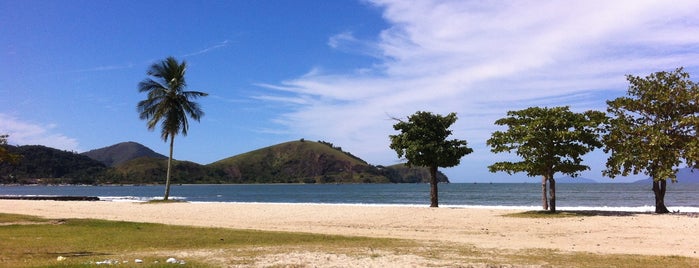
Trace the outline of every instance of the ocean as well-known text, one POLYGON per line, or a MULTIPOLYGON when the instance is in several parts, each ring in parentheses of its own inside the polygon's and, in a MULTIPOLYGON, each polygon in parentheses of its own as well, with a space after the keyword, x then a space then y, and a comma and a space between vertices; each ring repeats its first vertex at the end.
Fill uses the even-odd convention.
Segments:
MULTIPOLYGON (((171 185, 171 198, 194 202, 280 203, 370 205, 420 206, 429 206, 429 184, 261 184, 259 185, 171 185)), ((557 209, 562 210, 605 210, 645 212, 654 210, 654 199, 650 184, 626 183, 603 183, 591 184, 557 183, 557 209)), ((454 183, 439 185, 439 199, 441 207, 475 207, 500 209, 524 209, 535 210, 541 208, 541 186, 537 183, 454 183)), ((49 195, 66 196, 98 196, 101 200, 117 202, 123 201, 136 202, 162 198, 165 186, 72 186, 0 186, 0 195, 25 196, 49 195)), ((665 200, 669 210, 685 212, 699 212, 699 184, 669 184, 665 200)))

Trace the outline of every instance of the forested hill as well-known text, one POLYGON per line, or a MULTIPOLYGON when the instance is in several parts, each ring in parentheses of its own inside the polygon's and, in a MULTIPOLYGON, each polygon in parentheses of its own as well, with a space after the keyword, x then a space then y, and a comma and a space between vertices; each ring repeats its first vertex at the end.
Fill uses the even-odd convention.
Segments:
MULTIPOLYGON (((252 151, 215 162, 209 165, 216 170, 223 171, 227 177, 243 182, 266 183, 264 182, 285 183, 393 183, 418 182, 429 182, 429 175, 425 169, 421 172, 405 172, 403 168, 374 166, 330 143, 321 141, 317 142, 300 140, 283 143, 252 151)), ((445 175, 440 173, 445 182, 449 182, 445 175)))
POLYGON ((155 152, 147 147, 135 142, 123 142, 114 145, 81 153, 84 155, 101 162, 107 166, 113 167, 134 159, 143 157, 147 157, 159 159, 165 159, 168 157, 155 152))
MULTIPOLYGON (((177 183, 416 183, 429 181, 429 174, 426 168, 408 169, 401 164, 387 167, 381 166, 374 166, 330 143, 300 140, 275 145, 220 160, 208 165, 202 165, 188 161, 173 161, 172 182, 177 183)), ((162 184, 165 180, 167 158, 135 142, 126 142, 80 154, 39 146, 9 146, 10 150, 24 156, 16 166, 0 162, 0 183, 57 183, 80 184, 162 184)), ((447 177, 441 171, 438 175, 441 182, 448 182, 447 177)))
POLYGON ((308 183, 350 183, 373 182, 389 182, 375 167, 373 168, 364 161, 345 152, 329 143, 300 140, 275 145, 227 158, 210 164, 212 168, 222 170, 228 177, 238 180, 258 183, 262 182, 289 183, 303 182, 308 183))
POLYGON ((55 183, 90 184, 94 182, 94 178, 101 176, 108 168, 100 162, 74 152, 64 151, 48 147, 38 145, 18 146, 8 146, 6 147, 11 153, 20 155, 21 159, 18 164, 14 165, 9 163, 0 162, 0 183, 6 184, 15 183, 25 184, 26 183, 42 183, 46 182, 55 183))

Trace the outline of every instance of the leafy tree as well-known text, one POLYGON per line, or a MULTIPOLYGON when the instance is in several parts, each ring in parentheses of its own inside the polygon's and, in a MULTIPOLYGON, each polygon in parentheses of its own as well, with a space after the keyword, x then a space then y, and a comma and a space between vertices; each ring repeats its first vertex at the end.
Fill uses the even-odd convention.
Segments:
POLYGON ((9 152, 5 147, 7 144, 7 139, 10 135, 0 135, 0 163, 5 162, 11 163, 12 164, 16 164, 21 159, 21 155, 14 154, 9 152))
POLYGON ((606 147, 605 152, 610 153, 603 174, 612 178, 616 176, 643 173, 653 178, 653 189, 655 197, 655 213, 669 213, 664 201, 667 179, 675 181, 678 168, 682 163, 694 168, 699 162, 699 139, 697 135, 699 124, 699 85, 690 80, 689 74, 679 68, 672 72, 657 72, 645 77, 626 75, 629 82, 627 96, 608 101, 608 112, 612 116, 604 140, 606 147))
POLYGON ((495 131, 487 142, 494 153, 515 151, 522 161, 516 162, 497 162, 489 167, 490 172, 504 171, 510 174, 518 172, 526 172, 528 176, 542 176, 542 205, 544 210, 556 211, 555 179, 553 174, 560 173, 576 177, 580 171, 588 170, 590 167, 581 164, 583 155, 603 145, 598 137, 599 127, 605 120, 605 114, 598 111, 589 111, 582 113, 575 113, 570 111, 568 106, 562 107, 547 108, 533 107, 517 111, 508 111, 507 117, 497 120, 494 124, 508 126, 508 131, 495 131), (550 200, 547 200, 547 181, 550 189, 550 200))
POLYGON ((391 141, 390 148, 396 151, 399 158, 404 156, 407 160, 406 165, 410 167, 415 166, 419 166, 428 167, 430 172, 431 200, 431 207, 438 207, 438 185, 437 173, 438 167, 452 167, 458 165, 462 157, 474 151, 467 146, 467 141, 455 139, 447 141, 447 137, 451 135, 452 131, 448 129, 457 119, 456 113, 451 113, 446 116, 435 114, 428 112, 419 111, 409 117, 407 122, 397 119, 399 122, 393 125, 394 130, 401 131, 400 135, 389 135, 391 141))
POLYGON ((149 130, 154 130, 157 124, 161 124, 161 138, 166 141, 170 137, 170 147, 166 178, 166 187, 164 200, 168 200, 170 188, 170 178, 173 155, 174 137, 180 133, 186 137, 189 126, 187 116, 197 121, 205 114, 198 103, 192 101, 192 99, 207 96, 207 93, 195 91, 185 91, 187 85, 185 81, 186 62, 179 63, 174 57, 169 57, 159 63, 153 64, 147 72, 148 77, 138 84, 138 89, 141 93, 145 92, 148 94, 147 99, 140 101, 137 105, 140 119, 147 120, 147 126, 149 130))

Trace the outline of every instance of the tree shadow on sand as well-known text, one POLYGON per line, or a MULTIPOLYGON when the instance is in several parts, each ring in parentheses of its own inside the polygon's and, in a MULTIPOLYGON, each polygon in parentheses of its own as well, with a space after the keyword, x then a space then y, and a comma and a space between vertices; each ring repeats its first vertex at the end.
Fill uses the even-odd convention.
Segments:
POLYGON ((566 211, 559 211, 555 212, 545 211, 529 211, 509 214, 503 215, 507 217, 532 218, 555 218, 578 217, 596 216, 617 217, 623 217, 641 215, 671 215, 693 217, 699 217, 699 213, 693 212, 674 212, 670 214, 658 214, 650 212, 639 212, 617 211, 609 211, 587 210, 570 210, 566 211))

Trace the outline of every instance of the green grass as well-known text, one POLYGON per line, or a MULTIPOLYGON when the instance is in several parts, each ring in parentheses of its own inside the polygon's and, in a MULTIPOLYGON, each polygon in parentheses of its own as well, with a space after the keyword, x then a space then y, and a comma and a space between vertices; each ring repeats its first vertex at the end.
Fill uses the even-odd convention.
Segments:
POLYGON ((43 218, 32 216, 23 215, 11 214, 0 214, 0 224, 9 224, 25 222, 26 223, 37 223, 48 222, 49 220, 43 218))
POLYGON ((548 267, 648 267, 697 267, 699 264, 699 259, 675 256, 659 256, 637 255, 605 254, 597 254, 582 252, 578 252, 572 253, 546 249, 532 249, 528 250, 523 250, 507 254, 503 257, 514 263, 526 263, 548 267))
MULTIPOLYGON (((96 261, 115 260, 122 262, 118 267, 174 267, 163 262, 169 257, 186 260, 187 265, 178 267, 222 267, 254 264, 256 258, 294 252, 316 252, 328 254, 337 254, 372 259, 388 256, 413 255, 442 265, 437 266, 465 266, 470 263, 485 264, 496 267, 503 265, 537 265, 545 267, 699 267, 699 259, 673 256, 655 256, 610 254, 574 253, 542 249, 512 250, 480 248, 474 245, 392 239, 341 236, 331 235, 193 227, 114 221, 75 219, 45 219, 23 215, 0 214, 0 267, 94 267, 96 261), (134 264, 136 258, 144 260, 144 264, 134 264), (59 256, 67 257, 64 261, 56 261, 59 256)), ((308 267, 314 264, 292 264, 277 267, 308 267)))
POLYGON ((27 267, 36 266, 41 267, 52 264, 75 265, 110 259, 126 260, 139 258, 165 261, 167 254, 159 256, 153 252, 200 251, 210 249, 244 250, 251 258, 255 256, 255 249, 264 248, 325 248, 332 249, 378 247, 401 247, 414 243, 389 239, 380 239, 323 235, 214 228, 204 228, 142 223, 82 219, 48 220, 42 221, 38 218, 18 215, 0 214, 0 222, 4 222, 5 226, 0 226, 0 267, 27 267), (55 260, 59 256, 65 256, 67 260, 60 263, 55 260), (37 222, 42 224, 26 224, 37 222))

